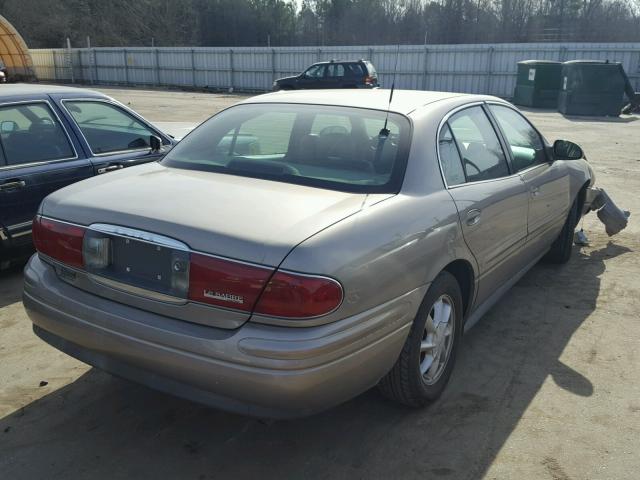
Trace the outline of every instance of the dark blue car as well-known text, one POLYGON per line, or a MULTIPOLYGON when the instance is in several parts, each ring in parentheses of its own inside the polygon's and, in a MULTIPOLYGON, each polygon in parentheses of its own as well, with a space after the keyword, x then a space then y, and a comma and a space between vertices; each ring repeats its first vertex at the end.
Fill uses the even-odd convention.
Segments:
POLYGON ((16 84, 3 86, 0 90, 0 268, 7 265, 8 261, 31 247, 31 223, 41 201, 50 193, 67 185, 90 177, 126 167, 157 160, 165 154, 175 143, 171 137, 162 133, 137 114, 109 97, 97 92, 79 88, 16 84))

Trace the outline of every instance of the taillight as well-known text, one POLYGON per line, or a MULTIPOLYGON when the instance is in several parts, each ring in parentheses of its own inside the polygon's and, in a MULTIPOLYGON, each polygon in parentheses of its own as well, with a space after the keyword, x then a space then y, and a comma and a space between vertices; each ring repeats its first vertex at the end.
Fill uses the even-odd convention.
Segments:
POLYGON ((85 232, 85 228, 37 216, 33 223, 32 230, 34 244, 38 252, 68 265, 79 268, 83 268, 83 239, 85 232))
POLYGON ((366 76, 365 78, 364 76, 364 83, 367 85, 373 85, 374 81, 374 77, 370 76, 366 76))
POLYGON ((250 312, 271 275, 272 269, 259 267, 200 254, 192 253, 189 274, 189 287, 188 298, 198 302, 250 312))
POLYGON ((343 297, 343 291, 341 285, 334 279, 318 276, 314 276, 278 271, 272 277, 259 300, 254 312, 258 314, 289 318, 309 318, 327 314, 333 311, 341 304, 343 297))

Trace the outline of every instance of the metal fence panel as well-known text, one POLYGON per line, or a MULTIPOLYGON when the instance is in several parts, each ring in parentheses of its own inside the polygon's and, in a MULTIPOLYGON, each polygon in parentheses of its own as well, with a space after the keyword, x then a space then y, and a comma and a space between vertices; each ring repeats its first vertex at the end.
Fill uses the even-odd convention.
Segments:
POLYGON ((533 43, 521 44, 414 45, 302 47, 208 47, 152 48, 142 47, 74 49, 39 49, 31 50, 35 70, 39 80, 99 84, 167 86, 256 91, 270 90, 274 79, 297 74, 314 62, 333 59, 369 59, 376 67, 381 85, 387 88, 395 81, 397 88, 491 94, 503 97, 511 97, 515 84, 517 62, 530 59, 565 61, 575 59, 607 60, 621 62, 635 87, 640 91, 640 43, 533 43))

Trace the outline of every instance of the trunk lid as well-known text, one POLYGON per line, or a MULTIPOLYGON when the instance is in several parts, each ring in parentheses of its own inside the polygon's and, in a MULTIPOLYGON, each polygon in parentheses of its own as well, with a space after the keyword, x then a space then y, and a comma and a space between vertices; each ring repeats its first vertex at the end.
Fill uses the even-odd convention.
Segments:
MULTIPOLYGON (((41 208, 41 215, 85 226, 98 224, 119 227, 126 232, 130 229, 147 233, 152 237, 165 238, 166 248, 171 248, 171 239, 181 242, 194 251, 276 268, 292 248, 319 231, 359 211, 367 195, 333 191, 265 180, 214 173, 168 168, 155 162, 96 177, 70 186, 47 197, 41 208)), ((117 256, 114 277, 134 287, 129 293, 136 294, 136 287, 168 294, 171 287, 165 280, 167 272, 153 266, 174 259, 181 249, 151 251, 137 242, 150 240, 143 235, 128 242, 115 244, 117 256), (134 264, 130 276, 122 269, 134 264), (164 279, 154 288, 155 276, 164 279)), ((250 316, 250 312, 227 312, 215 319, 215 315, 189 315, 183 319, 220 326, 235 327, 250 316)), ((138 299, 127 302, 121 291, 112 296, 119 301, 140 306, 138 299)), ((104 283, 94 293, 111 296, 104 283)), ((172 316, 183 317, 176 310, 172 305, 172 316)), ((208 306, 205 310, 224 310, 208 306)))

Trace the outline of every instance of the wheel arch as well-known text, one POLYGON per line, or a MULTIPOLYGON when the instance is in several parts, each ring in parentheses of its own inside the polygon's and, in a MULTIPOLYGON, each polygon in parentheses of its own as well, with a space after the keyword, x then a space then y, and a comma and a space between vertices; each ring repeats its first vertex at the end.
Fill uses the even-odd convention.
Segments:
POLYGON ((463 303, 463 314, 466 317, 470 310, 475 289, 475 275, 473 267, 469 261, 461 259, 458 259, 451 262, 444 267, 441 271, 446 271, 452 275, 457 281, 461 291, 463 303))

